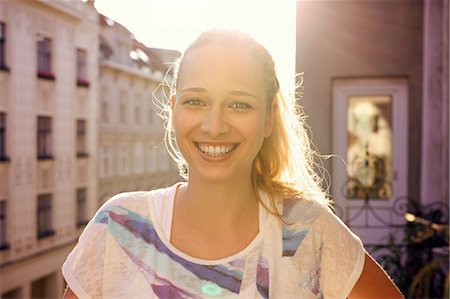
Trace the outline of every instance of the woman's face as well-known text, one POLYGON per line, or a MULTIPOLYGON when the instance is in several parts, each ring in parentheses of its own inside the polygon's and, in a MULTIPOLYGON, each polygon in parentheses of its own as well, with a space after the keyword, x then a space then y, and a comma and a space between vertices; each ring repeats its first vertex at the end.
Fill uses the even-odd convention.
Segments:
POLYGON ((272 129, 272 110, 268 109, 261 66, 257 62, 246 50, 238 47, 232 48, 226 48, 220 45, 211 44, 199 47, 191 51, 185 58, 178 83, 176 96, 172 99, 173 113, 173 125, 178 146, 189 165, 189 179, 198 178, 213 181, 235 180, 244 183, 251 178, 251 171, 253 162, 261 147, 265 137, 270 136, 272 129))

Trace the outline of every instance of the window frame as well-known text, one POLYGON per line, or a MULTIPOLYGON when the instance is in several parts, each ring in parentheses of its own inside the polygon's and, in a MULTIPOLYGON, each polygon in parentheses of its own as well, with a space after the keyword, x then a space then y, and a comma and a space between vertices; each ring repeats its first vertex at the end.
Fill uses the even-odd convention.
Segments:
POLYGON ((77 48, 76 51, 76 82, 77 86, 82 87, 86 87, 86 88, 90 86, 90 82, 88 79, 88 54, 87 50, 81 48, 77 48))
POLYGON ((1 201, 0 199, 0 251, 9 249, 10 247, 8 240, 8 235, 7 228, 8 230, 7 215, 7 210, 8 206, 6 200, 2 199, 1 201))
POLYGON ((121 125, 126 125, 128 121, 128 117, 127 96, 126 92, 122 91, 120 92, 119 103, 119 121, 121 125))
POLYGON ((53 72, 53 50, 52 39, 44 35, 38 35, 36 43, 36 48, 37 60, 36 58, 37 66, 36 64, 37 70, 37 77, 42 79, 49 80, 55 80, 55 76, 53 72))
POLYGON ((37 160, 46 160, 53 159, 52 148, 53 148, 52 135, 52 118, 47 116, 38 116, 37 123, 37 160), (43 123, 44 120, 48 121, 48 123, 44 124, 43 123))
POLYGON ((0 162, 9 161, 9 157, 7 155, 7 144, 6 127, 7 121, 5 112, 0 112, 0 162))
POLYGON ((84 226, 88 223, 87 216, 87 190, 86 186, 81 188, 77 188, 76 191, 76 207, 77 205, 76 214, 76 223, 75 223, 77 228, 84 226))
POLYGON ((86 128, 87 130, 87 124, 86 120, 82 119, 77 119, 76 122, 76 154, 78 158, 86 157, 90 156, 89 155, 87 151, 87 133, 86 128))
POLYGON ((6 63, 6 38, 6 23, 2 21, 0 21, 0 70, 7 71, 9 71, 10 70, 6 63))
POLYGON ((36 217, 36 228, 37 238, 40 239, 53 235, 55 232, 53 228, 53 214, 52 197, 52 193, 46 193, 44 194, 40 194, 37 196, 36 217))

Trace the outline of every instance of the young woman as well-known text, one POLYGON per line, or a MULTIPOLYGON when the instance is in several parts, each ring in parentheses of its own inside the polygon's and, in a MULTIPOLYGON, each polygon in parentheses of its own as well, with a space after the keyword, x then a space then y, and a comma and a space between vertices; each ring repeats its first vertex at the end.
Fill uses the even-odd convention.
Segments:
POLYGON ((188 181, 165 189, 119 194, 104 204, 87 226, 63 267, 63 274, 69 286, 64 298, 207 298, 211 297, 244 298, 402 298, 401 294, 383 270, 365 251, 361 242, 333 213, 319 185, 319 179, 313 171, 310 144, 294 102, 289 102, 281 95, 273 61, 266 49, 246 34, 227 31, 211 31, 202 34, 185 52, 176 71, 172 93, 163 112, 167 118, 167 144, 170 152, 180 166, 180 172, 188 181))

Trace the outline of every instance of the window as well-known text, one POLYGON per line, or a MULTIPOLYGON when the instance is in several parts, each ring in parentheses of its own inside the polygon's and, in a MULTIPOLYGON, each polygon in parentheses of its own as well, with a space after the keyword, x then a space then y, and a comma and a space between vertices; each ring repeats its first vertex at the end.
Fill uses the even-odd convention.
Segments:
POLYGON ((170 162, 169 161, 169 156, 165 147, 159 147, 158 150, 159 154, 158 161, 158 169, 161 171, 168 171, 170 162))
POLYGON ((111 175, 112 165, 112 161, 111 150, 109 146, 108 145, 104 145, 106 146, 103 146, 103 159, 101 176, 103 177, 107 177, 111 175))
POLYGON ((392 196, 392 181, 393 177, 392 160, 392 100, 390 95, 371 95, 369 96, 352 96, 348 97, 347 114, 347 159, 349 176, 347 190, 347 197, 362 199, 367 198, 390 199, 392 196))
POLYGON ((0 250, 8 249, 9 247, 8 243, 7 242, 7 205, 6 201, 0 201, 0 250))
POLYGON ((100 157, 99 161, 100 165, 100 178, 104 178, 108 177, 112 175, 112 152, 111 145, 107 144, 105 144, 100 146, 100 157))
POLYGON ((38 196, 37 209, 37 238, 41 238, 55 234, 52 228, 52 194, 44 194, 38 196))
POLYGON ((4 113, 0 113, 0 161, 7 161, 8 159, 7 155, 6 154, 6 114, 4 113))
POLYGON ((141 114, 139 104, 140 103, 136 102, 135 111, 135 121, 138 126, 141 122, 141 114))
POLYGON ((129 149, 127 144, 126 143, 122 143, 120 146, 119 168, 119 174, 122 175, 128 175, 129 173, 129 149))
POLYGON ((135 120, 137 125, 141 124, 140 123, 140 110, 138 104, 136 104, 135 111, 135 120))
POLYGON ((77 49, 77 54, 76 52, 77 58, 77 85, 80 86, 85 87, 89 87, 90 83, 87 78, 87 53, 85 50, 81 49, 77 49))
POLYGON ((156 172, 157 170, 157 153, 155 148, 151 145, 149 145, 147 152, 147 171, 150 173, 156 172))
POLYGON ((134 157, 134 170, 135 174, 141 174, 143 171, 143 154, 142 143, 136 143, 135 145, 134 152, 135 150, 134 157))
POLYGON ((76 203, 77 207, 76 222, 77 227, 84 226, 87 222, 86 212, 87 198, 87 193, 86 188, 80 188, 76 190, 76 203))
POLYGON ((38 121, 37 144, 37 159, 52 159, 52 154, 51 121, 51 117, 38 117, 38 121))
POLYGON ((137 125, 141 124, 141 114, 142 100, 142 96, 139 94, 138 93, 135 97, 135 112, 134 110, 135 118, 135 122, 137 125))
POLYGON ((28 298, 56 298, 61 296, 61 294, 57 294, 57 289, 59 289, 54 286, 58 286, 59 276, 56 272, 53 272, 48 275, 44 277, 41 277, 36 280, 32 281, 30 285, 30 292, 28 298))
POLYGON ((6 64, 6 25, 4 22, 0 22, 0 70, 9 70, 9 69, 6 64))
POLYGON ((120 117, 120 123, 125 124, 126 122, 126 108, 125 103, 121 101, 119 109, 120 117))
POLYGON ((52 72, 52 58, 51 39, 42 36, 38 36, 37 43, 37 65, 38 77, 45 79, 54 80, 55 78, 52 72))
POLYGON ((88 156, 87 152, 86 139, 86 121, 84 120, 77 120, 77 157, 84 157, 88 156))
POLYGON ((153 111, 152 106, 153 105, 150 100, 149 105, 147 119, 148 117, 148 124, 151 125, 153 124, 155 112, 153 111))
POLYGON ((125 124, 127 121, 127 117, 126 94, 125 92, 121 92, 120 94, 119 113, 120 122, 121 124, 125 124))
POLYGON ((101 119, 103 123, 108 123, 108 122, 109 116, 108 118, 109 112, 108 113, 109 108, 108 103, 104 100, 102 100, 101 103, 101 119))
POLYGON ((108 123, 109 119, 109 89, 106 87, 102 87, 101 92, 101 101, 100 114, 100 118, 103 123, 108 123))

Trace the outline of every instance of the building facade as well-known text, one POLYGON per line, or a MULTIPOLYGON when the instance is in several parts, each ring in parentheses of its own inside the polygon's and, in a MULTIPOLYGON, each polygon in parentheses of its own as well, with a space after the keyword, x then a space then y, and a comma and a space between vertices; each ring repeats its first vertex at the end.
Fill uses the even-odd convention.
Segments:
MULTIPOLYGON (((168 154, 164 144, 164 128, 158 114, 157 102, 162 95, 160 85, 164 79, 169 67, 154 50, 146 47, 135 39, 130 31, 121 25, 106 17, 100 16, 100 35, 99 112, 98 116, 99 124, 98 145, 99 157, 98 199, 100 204, 115 194, 122 192, 136 190, 148 190, 170 185, 179 180, 175 164, 168 154)), ((174 61, 180 54, 175 51, 164 50, 167 62, 174 61)))
POLYGON ((0 1, 1 42, 0 57, 0 115, 1 129, 0 146, 1 150, 0 175, 1 242, 0 261, 1 278, 0 291, 2 298, 55 298, 61 295, 64 287, 60 267, 86 222, 96 209, 96 111, 98 59, 98 22, 97 14, 92 4, 79 1, 0 1))
MULTIPOLYGON (((22 1, 0 1, 0 294, 1 298, 60 298, 65 286, 60 268, 74 246, 85 225, 103 202, 113 195, 123 191, 163 187, 179 180, 176 168, 164 148, 162 123, 157 114, 152 95, 165 76, 166 67, 159 54, 136 41, 127 29, 98 14, 93 5, 94 1, 22 1)), ((175 60, 179 52, 162 50, 167 58, 175 60)))
MULTIPOLYGON (((448 0, 374 1, 297 1, 297 72, 304 72, 303 99, 299 101, 305 108, 312 129, 313 141, 321 153, 336 155, 324 163, 331 177, 331 191, 339 214, 362 238, 367 245, 381 244, 388 241, 387 235, 393 232, 388 225, 406 225, 405 217, 406 207, 440 205, 448 203, 449 191, 448 71, 449 40, 448 17, 449 7, 448 0)), ((442 210, 443 220, 448 216, 448 207, 442 210)))

